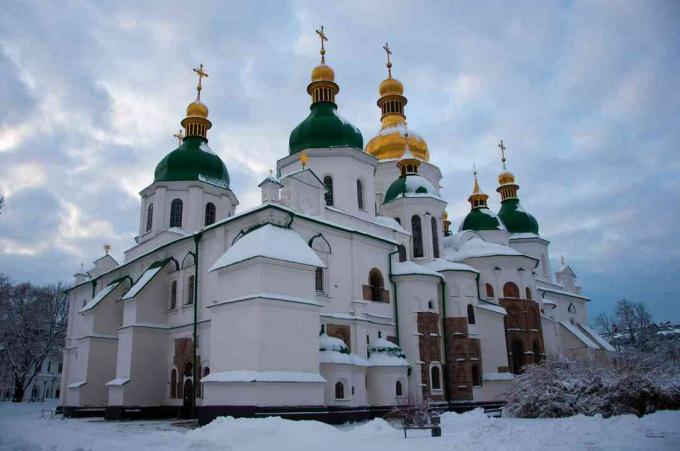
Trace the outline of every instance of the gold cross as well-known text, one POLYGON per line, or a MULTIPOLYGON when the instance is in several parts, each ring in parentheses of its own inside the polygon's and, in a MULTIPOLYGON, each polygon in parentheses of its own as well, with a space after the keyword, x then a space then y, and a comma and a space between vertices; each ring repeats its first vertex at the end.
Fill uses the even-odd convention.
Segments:
POLYGON ((324 41, 328 41, 327 37, 324 32, 324 26, 322 25, 319 29, 315 30, 318 35, 319 35, 321 42, 321 48, 320 52, 321 56, 321 63, 324 64, 325 62, 325 54, 324 41))
POLYGON ((498 146, 501 150, 502 157, 503 169, 506 170, 506 161, 505 154, 506 146, 505 148, 502 138, 499 143, 498 146))
POLYGON ((387 57, 387 63, 386 65, 388 69, 388 77, 392 79, 391 70, 392 64, 390 60, 390 56, 392 53, 389 47, 387 42, 383 47, 386 53, 387 57))
POLYGON ((201 63, 198 68, 193 68, 193 71, 198 74, 197 97, 197 101, 200 101, 200 95, 202 88, 202 78, 204 77, 208 78, 208 74, 204 71, 204 67, 201 63))
POLYGON ((179 133, 174 134, 173 136, 178 139, 180 146, 183 142, 184 134, 182 129, 181 129, 177 132, 179 133))

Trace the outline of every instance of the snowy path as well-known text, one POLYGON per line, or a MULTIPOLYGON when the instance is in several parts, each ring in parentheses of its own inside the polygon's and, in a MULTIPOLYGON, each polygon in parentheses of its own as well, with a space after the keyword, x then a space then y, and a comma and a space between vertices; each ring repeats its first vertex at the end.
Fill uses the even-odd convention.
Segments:
POLYGON ((608 419, 581 417, 551 420, 488 419, 479 411, 461 415, 445 414, 442 418, 442 438, 432 438, 424 431, 409 432, 409 438, 404 441, 402 432, 379 420, 357 426, 344 426, 340 429, 321 423, 308 421, 294 422, 277 418, 253 419, 219 419, 207 426, 196 430, 189 430, 171 425, 169 421, 108 422, 99 419, 84 419, 40 418, 40 410, 54 405, 40 403, 19 405, 0 402, 0 450, 137 450, 146 449, 169 450, 278 450, 350 451, 454 450, 680 450, 680 411, 656 413, 641 419, 631 416, 623 416, 608 419))

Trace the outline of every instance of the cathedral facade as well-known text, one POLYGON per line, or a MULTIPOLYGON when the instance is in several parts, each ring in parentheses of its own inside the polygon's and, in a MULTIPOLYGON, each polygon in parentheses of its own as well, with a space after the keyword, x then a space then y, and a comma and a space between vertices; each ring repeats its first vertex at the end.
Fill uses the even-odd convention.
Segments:
POLYGON ((180 144, 157 164, 153 182, 141 192, 138 236, 120 264, 108 255, 96 260, 92 269, 78 272, 71 293, 61 392, 62 406, 66 415, 104 415, 109 419, 197 415, 203 424, 220 415, 250 416, 277 415, 337 422, 380 415, 396 405, 428 398, 452 409, 503 402, 503 391, 523 366, 557 354, 586 359, 605 357, 612 347, 586 325, 588 300, 575 283, 576 275, 564 262, 554 275, 550 267, 549 242, 540 235, 538 221, 521 207, 514 175, 504 167, 498 178, 502 209, 492 213, 475 175, 469 211, 454 233, 439 191, 442 174, 431 162, 427 141, 406 126, 404 85, 392 76, 388 53, 388 77, 379 84, 380 131, 365 145, 361 131, 339 115, 336 99, 339 89, 322 47, 322 63, 313 69, 308 91, 312 101, 309 115, 290 134, 288 154, 278 160, 276 172, 260 182, 262 203, 241 213, 225 164, 208 146, 208 108, 200 99, 203 68, 199 68, 198 98, 187 107, 180 144))

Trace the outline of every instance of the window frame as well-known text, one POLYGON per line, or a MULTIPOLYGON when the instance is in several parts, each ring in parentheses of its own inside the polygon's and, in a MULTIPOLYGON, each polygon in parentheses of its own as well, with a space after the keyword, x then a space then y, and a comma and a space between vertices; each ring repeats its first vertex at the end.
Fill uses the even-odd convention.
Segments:
POLYGON ((425 256, 424 247, 422 225, 422 220, 419 215, 413 215, 411 218, 411 222, 412 246, 413 258, 422 258, 425 256))
POLYGON ((366 211, 365 205, 364 186, 363 182, 361 179, 357 179, 356 181, 357 197, 357 203, 358 209, 362 211, 366 211))
POLYGON ((183 202, 181 198, 176 198, 171 201, 170 211, 170 215, 169 228, 177 227, 181 229, 183 220, 183 202))
POLYGON ((438 223, 436 218, 433 215, 431 218, 431 224, 433 255, 434 258, 439 258, 440 256, 439 242, 438 227, 438 223))
POLYGON ((151 202, 147 207, 146 229, 145 232, 147 233, 152 231, 153 225, 153 202, 151 202))
POLYGON ((205 204, 204 213, 204 226, 208 226, 215 223, 216 219, 216 207, 214 203, 212 202, 208 202, 205 204))
POLYGON ((442 374, 441 365, 432 363, 430 366, 429 374, 430 382, 430 388, 432 392, 440 392, 443 390, 442 385, 442 374), (436 369, 436 378, 434 377, 435 373, 436 369), (435 388, 435 380, 437 385, 435 388))
POLYGON ((323 178, 323 184, 327 190, 324 194, 324 199, 326 203, 326 206, 334 206, 334 202, 333 181, 333 177, 330 175, 325 175, 323 178))

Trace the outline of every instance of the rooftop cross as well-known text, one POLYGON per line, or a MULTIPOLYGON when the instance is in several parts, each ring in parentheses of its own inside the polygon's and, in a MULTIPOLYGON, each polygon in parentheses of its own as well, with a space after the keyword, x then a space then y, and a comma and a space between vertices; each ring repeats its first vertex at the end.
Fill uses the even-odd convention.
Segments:
POLYGON ((386 53, 387 57, 387 62, 386 66, 388 69, 388 78, 392 78, 391 71, 392 64, 390 58, 390 56, 392 53, 387 42, 383 47, 386 53))
POLYGON ((178 133, 173 134, 174 137, 178 139, 180 146, 183 142, 184 134, 182 129, 180 129, 178 133))
POLYGON ((105 252, 105 255, 109 255, 109 251, 110 252, 112 247, 109 243, 103 245, 103 248, 105 252))
POLYGON ((503 170, 506 170, 506 161, 505 154, 506 146, 505 148, 502 138, 499 143, 498 146, 501 150, 502 160, 503 166, 503 170))
POLYGON ((208 74, 204 71, 204 67, 201 63, 198 68, 193 68, 193 71, 198 75, 197 96, 197 101, 200 101, 200 96, 202 88, 202 78, 204 77, 208 78, 208 74))
POLYGON ((324 41, 328 41, 328 39, 324 32, 324 26, 322 25, 319 29, 315 30, 316 32, 319 36, 321 41, 321 48, 320 52, 321 56, 321 64, 325 64, 325 53, 324 41))

